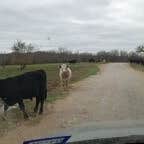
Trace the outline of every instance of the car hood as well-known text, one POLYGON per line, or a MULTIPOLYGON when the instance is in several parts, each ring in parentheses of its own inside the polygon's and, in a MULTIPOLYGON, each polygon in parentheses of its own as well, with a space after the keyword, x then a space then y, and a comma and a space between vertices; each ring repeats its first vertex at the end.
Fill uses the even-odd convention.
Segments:
POLYGON ((65 130, 62 132, 56 134, 57 136, 64 135, 71 135, 71 137, 68 142, 71 143, 80 141, 84 141, 100 139, 119 138, 117 137, 122 138, 129 137, 129 135, 131 139, 133 136, 135 140, 136 139, 135 136, 140 139, 144 139, 143 137, 144 133, 144 121, 142 120, 122 120, 118 121, 114 121, 98 122, 91 122, 82 124, 69 129, 65 130))

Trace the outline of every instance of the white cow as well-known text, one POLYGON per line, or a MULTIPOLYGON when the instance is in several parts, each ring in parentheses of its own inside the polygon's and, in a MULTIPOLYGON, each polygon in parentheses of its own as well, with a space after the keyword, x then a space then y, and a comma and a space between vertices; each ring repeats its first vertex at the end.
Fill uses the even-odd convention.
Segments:
POLYGON ((69 82, 72 76, 72 72, 70 68, 67 64, 62 64, 61 66, 60 64, 59 70, 59 74, 61 85, 62 86, 65 88, 68 88, 69 82))

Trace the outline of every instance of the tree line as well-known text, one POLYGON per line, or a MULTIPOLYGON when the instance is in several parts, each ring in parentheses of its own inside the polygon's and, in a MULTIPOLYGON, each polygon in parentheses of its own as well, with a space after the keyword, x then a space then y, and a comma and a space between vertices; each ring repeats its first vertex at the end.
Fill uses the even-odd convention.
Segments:
POLYGON ((10 53, 0 53, 0 65, 4 67, 7 65, 20 65, 20 68, 23 69, 26 65, 31 64, 53 63, 62 63, 67 62, 71 63, 82 62, 103 62, 101 61, 110 62, 127 62, 138 59, 143 59, 143 56, 140 54, 144 52, 144 46, 139 46, 136 50, 135 52, 128 53, 127 51, 123 51, 113 50, 108 52, 106 51, 100 51, 94 54, 92 53, 86 53, 72 52, 64 48, 59 48, 58 50, 54 51, 36 51, 33 45, 31 44, 27 44, 24 42, 17 40, 14 44, 11 49, 13 51, 10 53))

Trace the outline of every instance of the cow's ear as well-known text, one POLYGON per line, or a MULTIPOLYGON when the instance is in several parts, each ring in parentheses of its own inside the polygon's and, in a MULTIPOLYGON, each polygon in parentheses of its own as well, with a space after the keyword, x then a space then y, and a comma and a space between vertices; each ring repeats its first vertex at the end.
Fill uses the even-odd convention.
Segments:
POLYGON ((67 68, 70 68, 70 65, 67 65, 67 68))

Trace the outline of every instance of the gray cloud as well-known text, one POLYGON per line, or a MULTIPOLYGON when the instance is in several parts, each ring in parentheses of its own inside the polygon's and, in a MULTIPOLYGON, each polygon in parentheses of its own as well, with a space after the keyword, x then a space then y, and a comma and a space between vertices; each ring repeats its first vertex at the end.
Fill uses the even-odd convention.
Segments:
POLYGON ((14 0, 6 0, 1 2, 0 9, 0 50, 3 51, 8 51, 13 44, 14 40, 19 39, 33 43, 37 47, 43 50, 55 49, 61 46, 69 48, 75 51, 84 51, 95 52, 101 50, 109 50, 113 49, 132 50, 139 44, 143 43, 144 31, 144 8, 143 10, 144 0, 79 0, 41 0, 29 0, 24 1, 14 0), (48 37, 52 37, 50 41, 48 41, 48 37))

